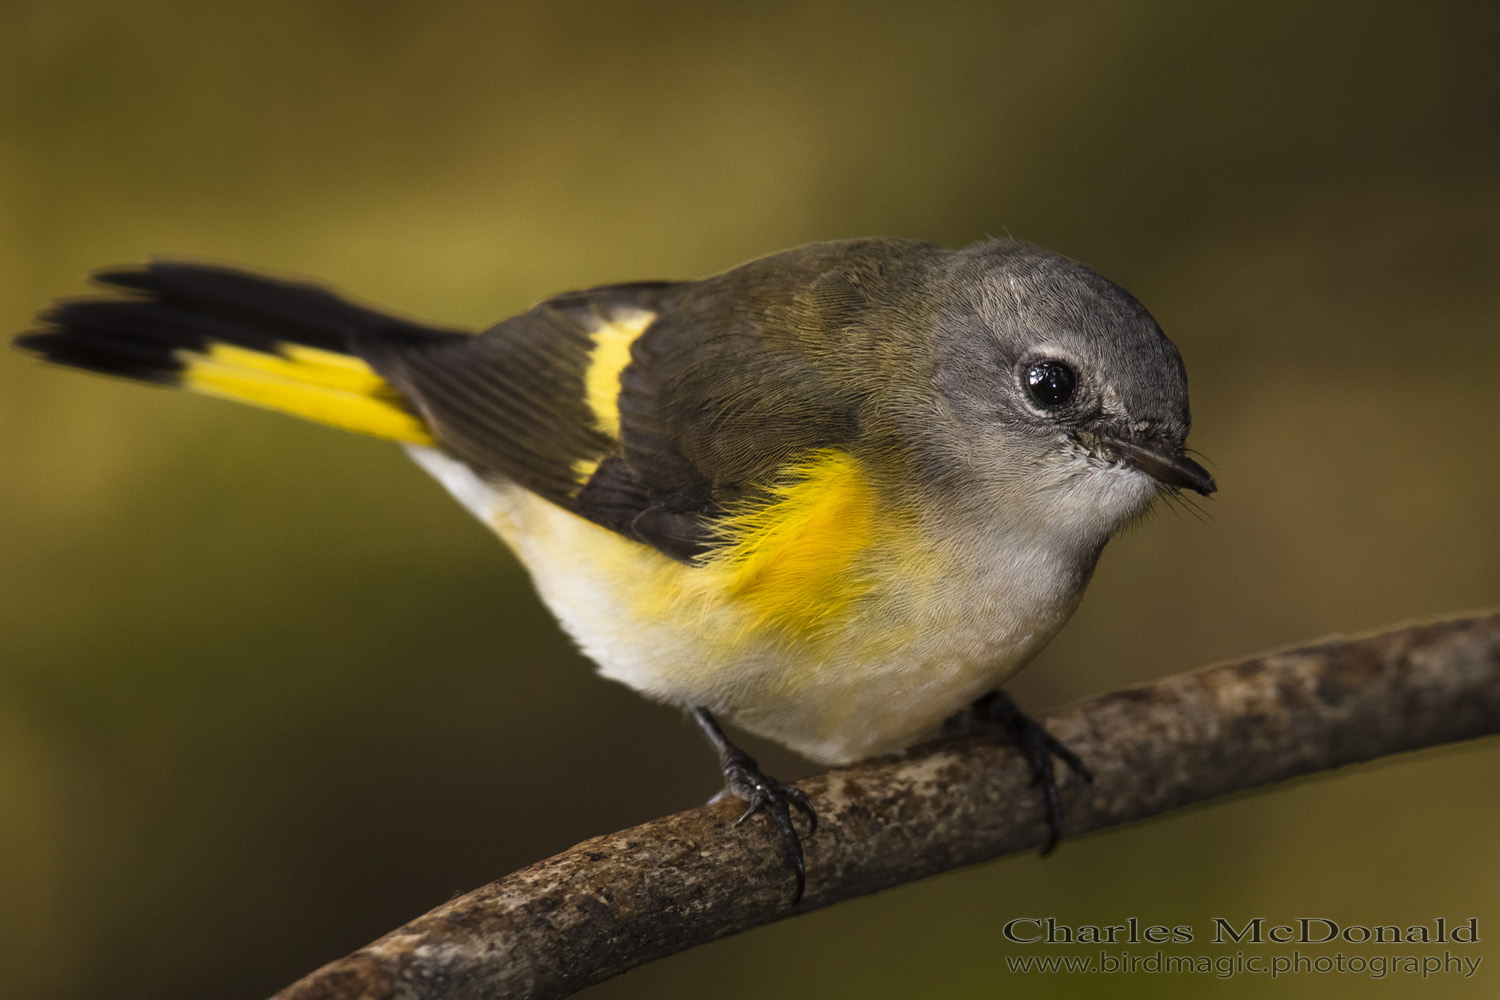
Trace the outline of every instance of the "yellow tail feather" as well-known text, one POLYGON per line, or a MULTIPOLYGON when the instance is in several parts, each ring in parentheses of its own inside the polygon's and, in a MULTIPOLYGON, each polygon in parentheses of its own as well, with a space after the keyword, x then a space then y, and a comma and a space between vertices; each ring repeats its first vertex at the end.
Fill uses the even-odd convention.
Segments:
POLYGON ((275 354, 216 342, 203 352, 184 350, 176 355, 183 365, 180 384, 187 389, 267 408, 324 424, 385 439, 424 445, 435 443, 424 422, 401 406, 393 388, 363 361, 351 356, 293 344, 276 345, 275 354))

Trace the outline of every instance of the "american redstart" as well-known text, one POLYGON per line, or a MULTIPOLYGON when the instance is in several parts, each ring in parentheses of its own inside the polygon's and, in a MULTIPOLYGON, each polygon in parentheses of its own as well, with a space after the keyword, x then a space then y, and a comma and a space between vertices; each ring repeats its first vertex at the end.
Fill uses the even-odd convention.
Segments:
POLYGON ((60 301, 19 344, 54 362, 239 400, 397 442, 515 550, 550 608, 604 675, 692 712, 718 751, 728 790, 775 819, 802 895, 803 858, 792 810, 816 817, 803 792, 768 776, 719 729, 718 716, 823 763, 839 763, 915 744, 971 702, 1019 741, 1045 788, 1050 847, 1060 823, 1052 757, 1088 776, 1082 763, 996 690, 1048 642, 1077 606, 1105 542, 1166 492, 1214 492, 1213 478, 1183 452, 1191 418, 1181 356, 1143 306, 1121 288, 1071 259, 1016 241, 987 241, 956 251, 913 240, 875 239, 816 244, 761 258, 705 280, 618 284, 556 296, 477 335, 416 324, 355 305, 316 287, 195 264, 163 262, 97 274, 109 296, 60 301))

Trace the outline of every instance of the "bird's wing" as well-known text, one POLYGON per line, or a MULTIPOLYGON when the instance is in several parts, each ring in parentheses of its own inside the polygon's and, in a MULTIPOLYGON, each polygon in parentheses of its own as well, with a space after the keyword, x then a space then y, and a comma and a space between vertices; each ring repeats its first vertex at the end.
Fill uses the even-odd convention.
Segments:
POLYGON ((467 340, 379 336, 356 342, 354 347, 422 416, 440 447, 485 475, 504 477, 585 518, 688 562, 723 541, 716 527, 737 500, 771 488, 813 450, 838 445, 854 434, 853 410, 787 328, 799 320, 762 308, 753 294, 704 282, 615 285, 561 295, 467 340))

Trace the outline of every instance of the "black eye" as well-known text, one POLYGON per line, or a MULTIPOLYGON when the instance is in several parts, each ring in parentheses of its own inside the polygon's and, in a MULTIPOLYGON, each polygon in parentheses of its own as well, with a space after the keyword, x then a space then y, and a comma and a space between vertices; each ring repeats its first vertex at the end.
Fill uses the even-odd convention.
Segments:
POLYGON ((1078 379, 1071 367, 1061 361, 1051 360, 1042 360, 1029 365, 1024 377, 1026 389, 1036 404, 1045 409, 1054 409, 1067 404, 1074 394, 1078 379))

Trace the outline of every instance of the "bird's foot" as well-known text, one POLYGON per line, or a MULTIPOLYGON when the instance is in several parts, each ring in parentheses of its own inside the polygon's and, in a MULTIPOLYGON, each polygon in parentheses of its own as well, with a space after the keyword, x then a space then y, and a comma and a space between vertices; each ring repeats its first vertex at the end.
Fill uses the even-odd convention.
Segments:
POLYGON ((693 714, 718 752, 727 791, 745 802, 748 807, 735 823, 736 828, 756 813, 765 812, 775 824, 780 835, 784 855, 795 876, 796 886, 792 902, 797 904, 803 896, 806 878, 804 854, 801 841, 792 818, 792 808, 801 811, 808 819, 808 837, 816 831, 817 816, 806 795, 801 789, 768 776, 760 768, 756 760, 729 741, 710 714, 705 709, 696 709, 693 714))
POLYGON ((778 829, 786 858, 795 875, 796 882, 793 903, 800 901, 805 888, 805 863, 802 845, 791 816, 793 806, 805 814, 808 820, 808 836, 816 831, 816 815, 805 793, 794 785, 781 782, 764 774, 754 759, 735 748, 738 756, 724 763, 723 772, 728 790, 747 803, 747 808, 734 825, 739 826, 756 813, 765 812, 772 820, 778 829))
POLYGON ((1021 710, 1008 695, 998 690, 980 698, 974 703, 973 712, 978 722, 1003 731, 1024 755, 1032 771, 1032 785, 1041 785, 1047 834, 1040 853, 1045 856, 1055 848, 1061 833, 1062 808, 1053 759, 1062 762, 1086 782, 1092 783, 1093 776, 1082 760, 1069 748, 1021 710))

